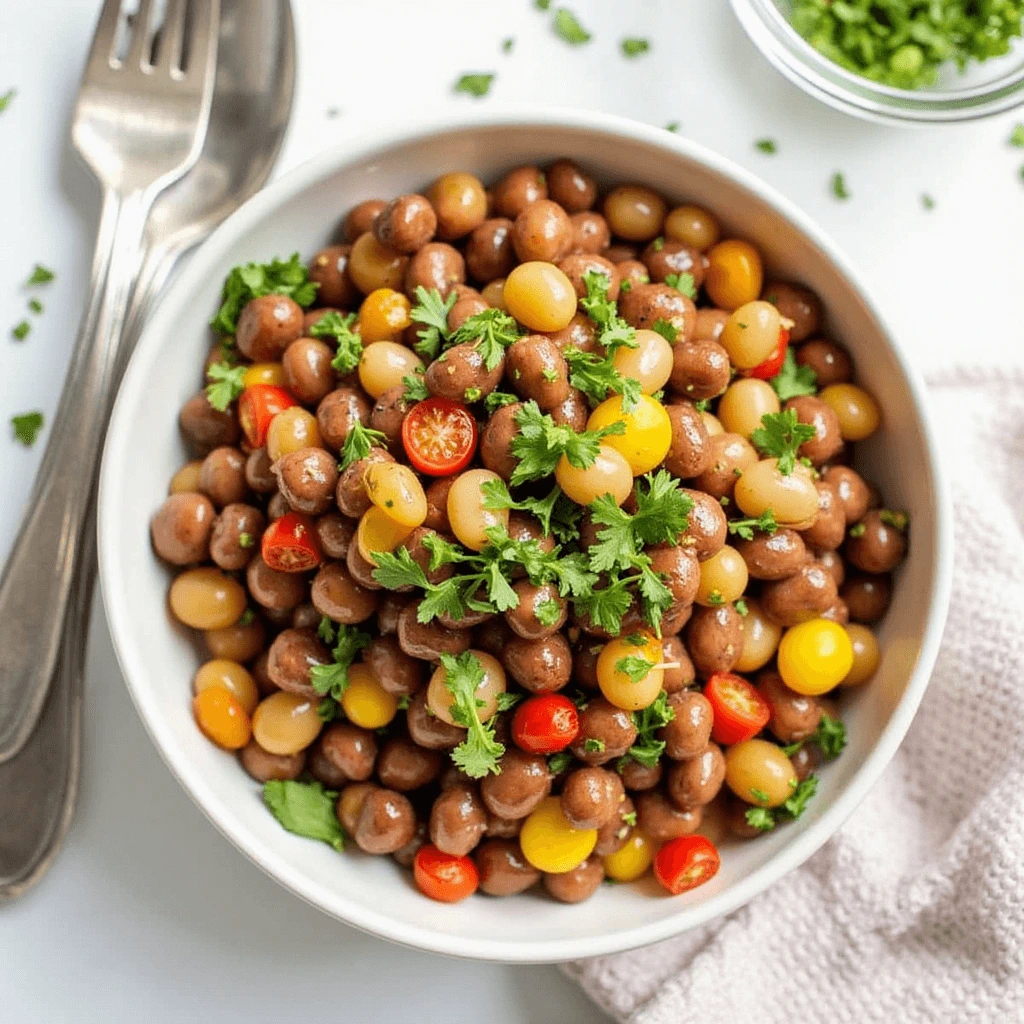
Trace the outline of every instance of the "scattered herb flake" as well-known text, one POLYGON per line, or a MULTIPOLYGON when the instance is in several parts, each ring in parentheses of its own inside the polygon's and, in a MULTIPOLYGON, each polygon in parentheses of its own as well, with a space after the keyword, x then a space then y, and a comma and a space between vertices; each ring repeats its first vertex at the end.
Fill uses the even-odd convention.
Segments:
POLYGON ((512 52, 515 42, 514 37, 506 37, 502 42, 501 46, 502 52, 507 54, 512 52))
POLYGON ((750 439, 752 443, 763 455, 776 458, 779 472, 785 476, 791 475, 795 467, 798 449, 803 442, 813 439, 816 435, 815 425, 799 423, 796 410, 791 408, 777 413, 769 413, 762 416, 762 426, 752 432, 750 439))
POLYGON ((1014 128, 1009 138, 1009 142, 1011 146, 1024 148, 1024 123, 1019 123, 1014 128))
POLYGON ((666 275, 664 283, 670 287, 674 288, 692 300, 695 300, 697 296, 697 291, 694 278, 692 274, 688 272, 678 273, 674 273, 666 275))
POLYGON ((16 89, 12 88, 0 96, 0 114, 5 110, 16 95, 16 89))
POLYGON ((42 303, 37 299, 34 298, 29 300, 28 307, 30 311, 36 314, 41 314, 44 308, 42 303))
POLYGON ((769 534, 773 534, 778 530, 778 526, 773 509, 769 508, 758 517, 729 521, 727 525, 730 533, 735 534, 745 540, 752 540, 754 529, 769 534))
POLYGON ((35 286, 49 283, 54 280, 55 274, 52 270, 40 264, 36 264, 27 282, 28 286, 35 286))
POLYGON ((763 138, 755 141, 755 147, 762 153, 769 155, 775 155, 778 149, 776 141, 770 138, 763 138))
POLYGON ((580 45, 589 42, 593 35, 584 29, 574 14, 568 8, 562 7, 556 10, 554 25, 555 32, 565 41, 571 45, 580 45))
POLYGON ((495 73, 468 73, 461 76, 454 85, 454 91, 468 94, 478 98, 487 95, 496 76, 495 73))
POLYGON ((29 334, 31 330, 31 324, 26 320, 21 320, 12 330, 12 336, 16 339, 20 341, 24 340, 29 334))
POLYGON ((356 318, 356 313, 342 314, 335 311, 330 311, 322 316, 310 329, 310 336, 317 338, 334 338, 338 349, 332 361, 332 366, 339 374, 348 374, 358 367, 363 349, 361 337, 353 328, 356 318))
POLYGON ((835 172, 831 180, 831 187, 833 195, 840 200, 848 200, 850 196, 843 173, 839 172, 835 172))
POLYGON ((771 379, 770 383, 778 395, 781 403, 787 401, 791 398, 806 395, 814 395, 817 391, 816 382, 817 378, 816 373, 811 367, 798 365, 792 347, 787 347, 782 367, 778 375, 771 379))
POLYGON ((849 537, 858 538, 863 536, 866 531, 866 524, 862 522, 859 522, 849 529, 849 537))
POLYGON ((679 133, 681 129, 681 123, 677 121, 670 121, 664 126, 664 130, 674 133, 679 133))
POLYGON ((410 311, 410 320, 425 326, 417 332, 419 340, 413 347, 420 355, 430 359, 436 358, 442 346, 442 342, 446 342, 450 335, 447 321, 448 315, 459 297, 454 288, 443 299, 436 288, 428 289, 418 286, 415 291, 417 302, 410 311))
POLYGON ((341 451, 340 471, 347 469, 349 465, 367 456, 372 447, 386 446, 387 440, 386 435, 379 431, 365 427, 357 420, 345 439, 341 451))
POLYGON ((206 387, 206 395, 211 406, 218 411, 225 412, 228 408, 242 393, 244 389, 244 377, 248 368, 244 365, 232 366, 226 360, 210 365, 207 371, 207 378, 210 382, 206 387))
POLYGON ((650 51, 650 41, 644 38, 634 37, 627 37, 622 40, 620 45, 623 54, 627 57, 632 58, 650 51))
POLYGON ((928 193, 923 193, 921 196, 921 203, 924 209, 929 211, 935 208, 936 202, 934 198, 928 193))
MULTIPOLYGON (((372 639, 371 635, 361 631, 355 626, 338 625, 336 633, 336 642, 332 653, 333 663, 326 665, 312 665, 309 673, 311 685, 318 694, 340 700, 349 683, 348 671, 360 651, 369 645, 372 639)), ((319 626, 323 627, 323 620, 319 626)))
POLYGON ((882 508, 878 514, 881 522, 894 528, 903 533, 907 528, 909 521, 908 513, 882 508))
POLYGON ((41 412, 36 411, 13 416, 11 420, 16 440, 27 447, 31 447, 34 443, 39 432, 44 424, 44 418, 41 412))
POLYGON ((847 742, 847 733, 844 723, 839 719, 823 713, 816 729, 810 739, 819 747, 826 760, 832 760, 839 756, 847 742))
POLYGON ((548 770, 551 775, 558 775, 568 767, 572 759, 572 755, 567 751, 561 751, 551 756, 547 761, 548 770))

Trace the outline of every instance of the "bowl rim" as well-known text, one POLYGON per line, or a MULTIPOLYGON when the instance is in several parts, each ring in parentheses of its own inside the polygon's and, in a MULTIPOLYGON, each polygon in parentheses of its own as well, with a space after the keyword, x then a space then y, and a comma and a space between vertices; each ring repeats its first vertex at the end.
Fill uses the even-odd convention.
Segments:
POLYGON ((952 575, 952 521, 947 483, 927 405, 924 382, 888 329, 862 281, 832 241, 802 211, 752 173, 696 143, 662 129, 617 116, 587 111, 517 105, 483 111, 457 111, 393 124, 383 131, 361 130, 291 170, 244 203, 206 240, 169 288, 147 324, 126 373, 115 404, 104 449, 98 495, 98 553, 101 590, 115 652, 130 695, 146 729, 167 766, 207 818, 256 865, 308 903, 358 929, 415 949, 473 959, 511 963, 550 963, 604 955, 655 943, 737 909, 812 855, 833 834, 869 792, 901 743, 924 693, 937 654, 950 595, 952 575), (119 467, 127 464, 133 433, 129 414, 160 352, 156 342, 171 309, 190 295, 238 237, 293 197, 349 165, 381 151, 442 133, 496 127, 584 129, 659 147, 702 164, 750 192, 798 229, 826 254, 879 323, 906 380, 930 457, 935 511, 935 565, 927 622, 915 671, 875 745, 845 789, 811 826, 797 835, 772 858, 734 886, 663 919, 626 928, 608 935, 548 940, 464 939, 398 920, 323 889, 282 858, 269 854, 235 822, 222 820, 207 808, 213 789, 176 743, 160 711, 154 690, 134 684, 148 673, 143 639, 131 626, 131 599, 113 567, 123 530, 115 493, 119 467))

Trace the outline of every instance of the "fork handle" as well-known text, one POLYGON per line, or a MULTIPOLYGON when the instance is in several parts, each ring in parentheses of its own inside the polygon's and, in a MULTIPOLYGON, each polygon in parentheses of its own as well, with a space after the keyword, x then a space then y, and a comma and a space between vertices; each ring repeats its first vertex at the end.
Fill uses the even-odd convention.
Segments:
POLYGON ((140 190, 123 196, 109 189, 104 194, 88 302, 80 327, 59 405, 29 502, 0 582, 0 621, 3 625, 3 639, 0 643, 0 764, 21 750, 39 718, 57 660, 103 437, 123 361, 117 358, 128 302, 141 264, 145 222, 155 194, 140 190))

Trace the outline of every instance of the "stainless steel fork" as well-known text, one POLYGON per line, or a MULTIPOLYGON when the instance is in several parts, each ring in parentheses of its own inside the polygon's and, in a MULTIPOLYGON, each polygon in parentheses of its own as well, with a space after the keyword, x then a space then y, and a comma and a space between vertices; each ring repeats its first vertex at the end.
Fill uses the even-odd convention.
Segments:
POLYGON ((161 21, 158 0, 141 0, 129 25, 123 13, 125 0, 105 0, 83 77, 72 121, 72 143, 102 185, 103 200, 87 308, 83 317, 57 413, 26 512, 0 582, 0 763, 9 759, 23 747, 39 717, 54 670, 83 539, 103 434, 112 405, 118 355, 127 306, 143 257, 145 221, 155 197, 196 164, 206 134, 215 76, 220 0, 167 0, 161 21), (127 54, 119 57, 120 32, 128 31, 127 54))

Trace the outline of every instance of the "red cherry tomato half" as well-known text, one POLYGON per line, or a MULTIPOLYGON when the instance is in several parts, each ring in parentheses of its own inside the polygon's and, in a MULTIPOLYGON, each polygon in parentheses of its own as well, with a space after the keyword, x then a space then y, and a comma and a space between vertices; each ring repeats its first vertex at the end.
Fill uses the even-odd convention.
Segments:
POLYGON ((512 724, 512 736, 516 745, 526 752, 538 754, 551 754, 564 750, 576 739, 579 729, 579 718, 577 709, 571 700, 561 694, 551 693, 527 698, 516 710, 512 724))
POLYGON ((258 384, 247 388, 239 399, 238 410, 240 423, 249 445, 254 449, 265 445, 270 422, 279 413, 297 404, 295 400, 285 388, 276 385, 258 384))
POLYGON ((402 427, 403 444, 412 466, 422 473, 435 476, 448 476, 463 470, 472 459, 477 443, 477 424, 469 410, 460 403, 440 397, 432 397, 417 403, 405 417, 402 427))
POLYGON ((784 327, 780 328, 779 339, 776 347, 766 360, 744 373, 745 376, 753 377, 764 380, 769 380, 778 375, 782 368, 789 343, 790 332, 784 327))
POLYGON ((720 868, 720 856, 714 844, 704 836, 693 834, 672 839, 662 847, 654 859, 653 870, 657 879, 668 892, 675 895, 688 891, 710 880, 720 868))
POLYGON ((712 674, 706 685, 704 695, 711 704, 713 711, 712 737, 719 744, 730 745, 750 739, 759 733, 768 723, 771 713, 770 706, 752 684, 738 675, 726 672, 712 674))
POLYGON ((290 512, 270 524, 263 534, 261 548, 262 557, 270 568, 280 572, 303 572, 317 567, 322 562, 322 554, 313 520, 302 513, 290 512))
POLYGON ((469 857, 446 854, 433 845, 425 844, 415 855, 413 867, 416 884, 422 893, 430 898, 441 902, 452 903, 460 901, 473 894, 478 887, 479 877, 476 865, 469 857))

